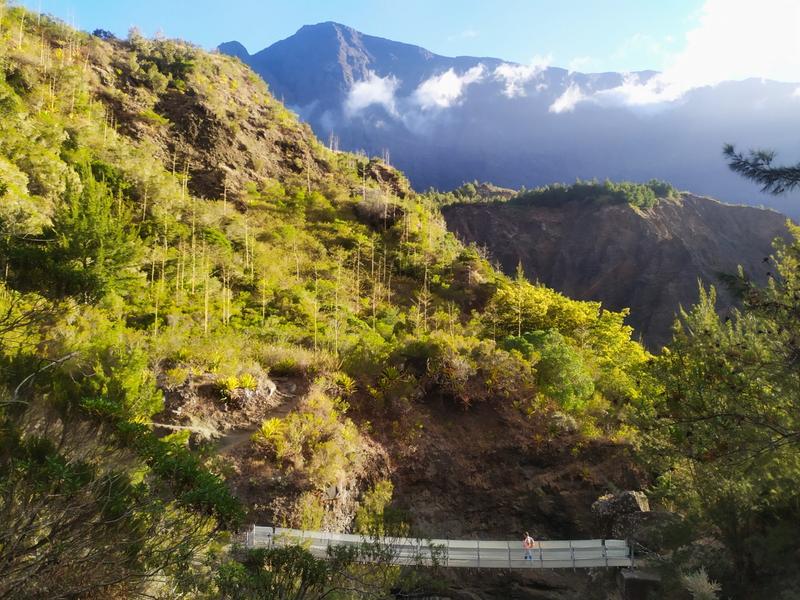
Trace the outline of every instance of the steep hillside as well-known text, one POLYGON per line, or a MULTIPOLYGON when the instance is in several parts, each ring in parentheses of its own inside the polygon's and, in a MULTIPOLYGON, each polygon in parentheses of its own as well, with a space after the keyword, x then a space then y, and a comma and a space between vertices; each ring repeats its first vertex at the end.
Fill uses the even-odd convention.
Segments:
POLYGON ((719 309, 724 312, 731 306, 733 299, 724 280, 724 275, 736 275, 739 264, 755 281, 765 282, 770 267, 764 259, 773 253, 772 242, 776 237, 789 238, 784 216, 774 211, 724 204, 712 199, 685 193, 678 198, 660 200, 654 207, 638 209, 626 204, 604 204, 577 199, 561 204, 539 204, 535 201, 460 205, 452 205, 442 209, 449 227, 464 241, 486 247, 505 272, 511 274, 521 262, 527 276, 575 298, 600 301, 611 310, 631 309, 629 322, 653 349, 658 349, 670 339, 672 325, 679 306, 689 307, 698 301, 698 279, 718 288, 719 309))
MULTIPOLYGON (((0 595, 17 598, 125 598, 142 594, 216 599, 247 572, 240 555, 222 550, 247 522, 336 530, 411 532, 421 535, 514 535, 527 526, 546 536, 589 535, 591 500, 608 491, 642 485, 645 479, 633 460, 630 406, 643 404, 637 374, 648 357, 618 313, 504 275, 449 233, 432 197, 414 194, 402 173, 376 159, 328 150, 267 92, 266 85, 239 61, 174 40, 116 39, 79 33, 59 22, 0 4, 0 266, 0 456, 2 529, 0 595)), ((542 583, 535 576, 519 583, 528 597, 567 598, 589 585, 583 575, 542 583)), ((435 590, 432 582, 392 570, 384 589, 435 590)), ((331 586, 349 575, 347 570, 330 573, 331 586)), ((301 551, 285 560, 311 560, 301 551)))
POLYGON ((275 94, 309 123, 324 142, 335 135, 343 149, 361 149, 376 155, 388 148, 394 163, 406 172, 417 189, 449 189, 476 178, 516 188, 594 178, 642 180, 658 177, 695 192, 747 204, 766 204, 796 217, 796 199, 762 195, 756 186, 729 172, 721 158, 722 144, 733 141, 745 146, 767 145, 791 157, 800 153, 791 123, 798 126, 796 84, 757 80, 733 81, 691 90, 680 98, 642 106, 633 101, 654 92, 645 90, 637 99, 635 90, 656 74, 652 71, 633 73, 582 73, 540 64, 523 65, 488 57, 445 57, 412 45, 368 35, 341 24, 329 22, 304 26, 297 33, 251 55, 238 43, 223 44, 219 49, 241 58, 266 80, 275 94))

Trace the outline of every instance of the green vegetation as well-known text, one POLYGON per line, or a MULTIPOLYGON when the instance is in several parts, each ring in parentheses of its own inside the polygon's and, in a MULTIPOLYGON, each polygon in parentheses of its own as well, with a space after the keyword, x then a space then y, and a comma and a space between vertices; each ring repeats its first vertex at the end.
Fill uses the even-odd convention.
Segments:
POLYGON ((292 471, 301 473, 308 478, 310 484, 322 490, 343 480, 348 470, 357 469, 361 460, 361 444, 357 428, 349 419, 341 418, 346 409, 341 403, 331 399, 319 385, 306 396, 300 411, 289 414, 285 419, 274 418, 264 422, 255 437, 256 443, 264 443, 274 454, 276 459, 292 471))
MULTIPOLYGON (((800 517, 797 490, 800 485, 800 374, 796 366, 800 347, 800 228, 787 222, 793 240, 775 242, 775 254, 769 258, 769 281, 765 287, 755 286, 742 271, 729 284, 742 298, 742 308, 723 318, 715 310, 715 290, 701 288, 699 304, 680 314, 671 346, 653 360, 648 372, 647 394, 654 402, 639 414, 643 457, 658 476, 654 491, 663 502, 686 519, 672 545, 672 559, 666 566, 666 575, 680 581, 694 598, 749 597, 754 594, 784 598, 796 597, 800 588, 796 567, 800 517), (719 545, 711 551, 709 540, 719 545)), ((764 185, 765 190, 779 193, 794 188, 797 182, 797 168, 771 167, 772 153, 752 152, 748 158, 736 153, 732 145, 724 148, 733 170, 764 185)))
POLYGON ((620 204, 627 203, 633 207, 645 209, 653 207, 660 199, 673 199, 679 197, 679 192, 668 183, 656 179, 643 184, 630 182, 621 182, 617 183, 607 180, 602 183, 595 181, 580 181, 571 185, 556 184, 521 192, 510 201, 519 204, 535 204, 547 206, 558 206, 567 202, 581 202, 601 204, 620 204))
POLYGON ((465 183, 453 190, 448 192, 439 192, 432 189, 428 191, 426 195, 433 199, 436 204, 441 207, 453 204, 472 204, 486 202, 500 202, 508 200, 517 194, 515 190, 499 187, 487 182, 482 182, 475 181, 465 183))
POLYGON ((451 192, 440 192, 432 190, 427 194, 437 206, 443 207, 453 204, 471 204, 487 202, 508 202, 519 205, 539 205, 556 207, 569 202, 579 202, 599 204, 628 204, 633 207, 643 209, 652 208, 661 199, 678 199, 680 195, 679 191, 667 182, 654 179, 644 183, 638 183, 626 181, 614 182, 607 180, 601 183, 596 180, 585 181, 579 180, 571 185, 553 184, 528 190, 524 188, 518 192, 486 183, 473 182, 464 184, 451 192))
POLYGON ((701 300, 692 310, 682 314, 671 346, 652 362, 650 395, 655 401, 649 414, 642 413, 643 453, 660 475, 656 490, 661 498, 684 516, 692 534, 677 556, 677 565, 696 566, 703 544, 692 541, 707 535, 717 539, 724 546, 705 565, 712 579, 726 583, 725 592, 745 596, 758 581, 776 593, 792 580, 797 590, 794 554, 798 545, 800 514, 796 490, 800 484, 800 433, 799 406, 800 378, 796 364, 800 326, 797 319, 800 278, 800 230, 792 226, 793 244, 778 244, 774 277, 766 288, 756 288, 741 275, 739 282, 744 299, 744 308, 723 319, 714 310, 715 290, 701 291, 701 300))
POLYGON ((725 144, 723 151, 731 170, 761 185, 764 192, 775 194, 781 194, 796 189, 800 184, 800 163, 792 165, 774 165, 776 156, 775 152, 768 150, 752 150, 746 155, 737 151, 733 144, 725 144))

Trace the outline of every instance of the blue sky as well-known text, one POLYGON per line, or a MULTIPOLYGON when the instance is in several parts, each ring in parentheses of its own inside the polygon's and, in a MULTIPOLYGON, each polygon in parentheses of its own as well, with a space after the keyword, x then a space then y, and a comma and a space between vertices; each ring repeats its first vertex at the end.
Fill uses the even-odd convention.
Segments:
POLYGON ((214 48, 220 42, 238 39, 254 52, 292 34, 303 24, 332 20, 349 25, 365 33, 416 44, 445 55, 493 56, 523 63, 546 58, 551 64, 584 71, 662 69, 684 48, 686 32, 696 26, 703 0, 457 0, 216 0, 23 0, 22 4, 31 9, 53 14, 87 31, 102 27, 124 37, 130 25, 136 25, 148 36, 161 29, 167 36, 186 39, 207 48, 214 48))

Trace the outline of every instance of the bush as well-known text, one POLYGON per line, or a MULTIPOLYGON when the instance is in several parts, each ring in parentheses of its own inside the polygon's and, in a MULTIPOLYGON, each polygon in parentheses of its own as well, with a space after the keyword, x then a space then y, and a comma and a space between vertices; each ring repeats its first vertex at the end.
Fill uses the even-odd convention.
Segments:
POLYGON ((312 388, 299 410, 282 419, 275 418, 265 421, 258 432, 253 436, 256 443, 263 443, 270 449, 284 470, 304 477, 309 484, 320 490, 341 482, 350 471, 360 467, 362 460, 362 441, 355 424, 348 418, 343 417, 341 408, 319 388, 312 388))
POLYGON ((543 393, 554 400, 567 411, 581 410, 594 392, 594 382, 579 352, 557 331, 551 330, 546 332, 536 332, 528 336, 540 357, 536 365, 537 381, 543 393))
POLYGON ((386 528, 387 522, 386 515, 387 509, 392 500, 393 490, 393 484, 388 480, 382 480, 365 493, 359 504, 354 520, 356 533, 381 537, 387 534, 386 528))
POLYGON ((702 568, 692 573, 683 575, 681 578, 682 582, 686 589, 691 595, 693 600, 717 600, 718 594, 721 590, 721 584, 710 580, 704 568, 702 568))
POLYGON ((151 109, 146 109, 140 113, 140 117, 145 120, 153 124, 163 126, 167 126, 170 124, 170 120, 151 109))
POLYGON ((304 492, 299 498, 295 506, 295 516, 296 526, 303 530, 312 531, 320 530, 323 525, 325 514, 325 509, 320 499, 315 493, 309 492, 304 492))

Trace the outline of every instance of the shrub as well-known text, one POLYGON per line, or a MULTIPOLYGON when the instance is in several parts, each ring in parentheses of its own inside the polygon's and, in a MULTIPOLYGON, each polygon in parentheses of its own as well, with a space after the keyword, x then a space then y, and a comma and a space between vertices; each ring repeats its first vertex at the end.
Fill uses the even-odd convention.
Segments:
POLYGON ((235 376, 230 376, 228 377, 222 377, 217 380, 217 384, 221 393, 223 397, 230 398, 236 390, 240 388, 239 378, 235 376))
POLYGON ((363 534, 375 536, 383 536, 387 533, 385 515, 387 508, 391 502, 393 493, 393 484, 388 480, 382 480, 365 493, 356 511, 354 522, 356 532, 363 534))
POLYGON ((299 346, 279 345, 266 345, 258 349, 255 354, 258 361, 264 368, 268 369, 270 374, 277 376, 298 376, 305 375, 309 376, 317 373, 334 370, 335 364, 333 359, 330 355, 320 352, 315 353, 311 350, 299 346))
POLYGON ((147 109, 142 111, 139 116, 143 119, 153 124, 163 126, 168 126, 170 123, 169 119, 159 114, 151 109, 147 109))
POLYGON ((698 570, 689 574, 684 574, 681 578, 683 584, 694 600, 717 600, 718 594, 721 590, 721 585, 718 583, 709 579, 705 568, 702 567, 698 570))
POLYGON ((302 475, 317 489, 322 490, 341 481, 350 470, 360 467, 362 459, 362 442, 355 424, 349 419, 342 416, 340 406, 317 387, 312 389, 299 410, 282 419, 275 418, 267 420, 253 437, 256 443, 264 443, 273 451, 276 458, 285 470, 302 475))
POLYGON ((164 372, 165 379, 167 387, 177 387, 184 384, 191 373, 190 369, 184 366, 177 366, 164 372))
POLYGON ((594 384, 590 373, 579 352, 571 346, 565 337, 555 330, 544 332, 536 332, 529 336, 541 358, 536 364, 538 384, 544 394, 557 401, 559 405, 568 411, 581 410, 594 392, 594 384))
POLYGON ((353 395, 357 389, 357 385, 354 379, 345 373, 341 372, 336 372, 333 377, 333 383, 340 397, 345 398, 353 395))
POLYGON ((299 498, 295 506, 295 516, 296 526, 304 530, 312 531, 321 529, 322 527, 325 515, 325 509, 319 497, 314 492, 304 492, 299 498))
POLYGON ((239 376, 239 388, 242 389, 253 390, 257 389, 258 385, 258 381, 255 376, 249 373, 244 373, 239 376))

